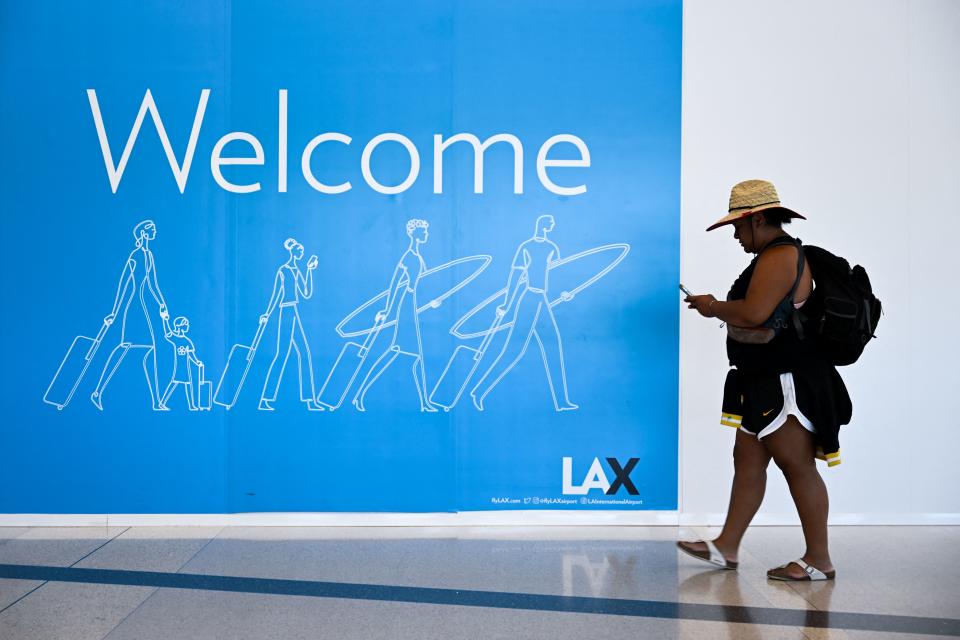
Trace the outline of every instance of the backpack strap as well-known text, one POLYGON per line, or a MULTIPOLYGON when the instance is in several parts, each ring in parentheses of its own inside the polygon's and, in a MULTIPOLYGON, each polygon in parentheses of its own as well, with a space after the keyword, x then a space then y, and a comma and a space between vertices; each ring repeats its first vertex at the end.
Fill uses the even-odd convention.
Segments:
POLYGON ((789 305, 789 309, 785 310, 790 314, 790 320, 799 339, 803 340, 804 334, 800 315, 794 307, 795 295, 801 281, 806 262, 802 241, 788 236, 783 236, 772 241, 762 249, 761 254, 768 249, 777 246, 783 246, 788 245, 795 246, 798 252, 797 265, 797 273, 795 281, 790 291, 784 300, 778 306, 778 310, 781 305, 789 305))
POLYGON ((794 301, 796 292, 801 282, 805 265, 805 256, 802 244, 798 239, 794 242, 798 252, 797 269, 797 274, 796 279, 789 295, 791 305, 794 301))
POLYGON ((794 306, 796 292, 802 279, 803 272, 805 267, 805 254, 801 240, 797 239, 791 239, 798 251, 797 274, 795 282, 787 298, 792 308, 791 318, 791 322, 799 340, 804 340, 804 330, 801 315, 794 306))
POLYGON ((802 241, 788 236, 785 236, 772 241, 761 250, 761 254, 768 249, 777 246, 791 245, 796 247, 798 251, 797 270, 797 275, 794 283, 787 298, 792 305, 795 298, 795 294, 801 281, 805 265, 805 258, 802 241))

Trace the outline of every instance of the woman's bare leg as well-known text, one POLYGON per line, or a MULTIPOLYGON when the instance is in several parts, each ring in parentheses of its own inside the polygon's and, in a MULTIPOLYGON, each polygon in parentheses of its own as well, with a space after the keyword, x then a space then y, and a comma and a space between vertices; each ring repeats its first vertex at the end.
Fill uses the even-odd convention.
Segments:
MULTIPOLYGON (((738 549, 744 533, 761 505, 764 496, 767 476, 766 472, 771 456, 767 448, 752 435, 742 430, 737 430, 733 455, 735 472, 727 515, 722 531, 714 541, 717 548, 727 559, 734 562, 738 561, 738 549)), ((708 547, 703 543, 683 543, 696 551, 705 551, 708 547)))
MULTIPOLYGON (((800 518, 806 544, 806 551, 802 557, 804 561, 824 572, 834 570, 828 549, 828 536, 827 523, 829 508, 827 489, 815 465, 815 443, 813 434, 804 429, 794 417, 790 416, 786 424, 763 440, 778 467, 783 471, 800 518)), ((786 571, 790 576, 801 577, 805 574, 798 565, 790 564, 786 571)))
POLYGON ((738 429, 733 454, 735 471, 728 510, 723 528, 715 543, 717 547, 729 560, 736 561, 738 551, 742 538, 753 518, 759 509, 764 497, 767 478, 767 469, 771 456, 765 446, 753 435, 738 429))

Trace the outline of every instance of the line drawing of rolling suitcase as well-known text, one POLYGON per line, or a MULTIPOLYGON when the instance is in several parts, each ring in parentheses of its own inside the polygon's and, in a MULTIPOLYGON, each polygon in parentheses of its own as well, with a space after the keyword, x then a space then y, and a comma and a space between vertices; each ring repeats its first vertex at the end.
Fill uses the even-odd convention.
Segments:
POLYGON ((386 319, 384 318, 371 329, 362 345, 352 341, 344 344, 317 397, 317 402, 325 407, 330 411, 334 411, 342 405, 367 357, 370 348, 378 335, 386 319))
POLYGON ((198 365, 198 377, 196 406, 201 411, 209 411, 212 406, 212 383, 205 379, 205 369, 203 364, 198 365))
POLYGON ((496 314, 494 320, 479 347, 474 348, 463 345, 457 346, 450 358, 445 369, 437 381, 430 395, 430 403, 442 407, 445 412, 451 410, 458 402, 476 371, 505 314, 496 314), (467 374, 461 383, 457 384, 451 371, 458 362, 470 367, 467 374))
POLYGON ((267 322, 261 321, 250 345, 235 344, 230 351, 228 361, 219 381, 214 398, 215 403, 224 407, 228 410, 232 408, 237 400, 265 330, 267 322))
POLYGON ((84 336, 77 336, 73 341, 44 395, 43 402, 56 406, 59 411, 68 405, 85 374, 111 324, 104 322, 95 338, 84 336))

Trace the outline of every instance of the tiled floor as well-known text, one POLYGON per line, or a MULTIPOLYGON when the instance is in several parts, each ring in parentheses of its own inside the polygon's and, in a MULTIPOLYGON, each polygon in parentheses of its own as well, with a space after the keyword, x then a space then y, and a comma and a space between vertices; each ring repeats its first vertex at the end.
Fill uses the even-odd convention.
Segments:
POLYGON ((838 578, 835 583, 789 584, 766 581, 765 570, 799 555, 803 542, 799 528, 755 527, 747 534, 738 572, 721 572, 675 551, 674 539, 701 537, 706 531, 663 527, 557 528, 254 528, 0 528, 0 575, 22 575, 28 568, 36 579, 0 577, 0 639, 119 639, 372 638, 631 638, 919 638, 960 628, 960 527, 833 527, 831 533, 838 578))

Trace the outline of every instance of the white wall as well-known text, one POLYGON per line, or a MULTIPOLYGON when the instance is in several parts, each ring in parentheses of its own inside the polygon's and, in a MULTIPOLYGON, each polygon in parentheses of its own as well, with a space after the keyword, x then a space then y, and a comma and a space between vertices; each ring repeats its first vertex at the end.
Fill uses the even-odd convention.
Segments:
MULTIPOLYGON (((772 179, 785 205, 810 217, 791 225, 790 232, 866 266, 886 310, 877 336, 859 363, 841 370, 854 402, 854 421, 841 431, 842 465, 823 471, 831 494, 833 522, 959 522, 960 515, 960 293, 960 96, 960 3, 955 0, 846 1, 686 0, 684 11, 682 214, 682 279, 689 289, 722 297, 747 260, 727 228, 707 234, 704 227, 725 213, 730 186, 746 178, 772 179)), ((724 335, 717 321, 703 319, 690 310, 681 319, 681 521, 688 523, 719 522, 726 508, 732 472, 733 430, 719 425, 718 416, 725 372, 724 335)), ((772 465, 767 496, 758 522, 797 521, 782 474, 772 465)))

